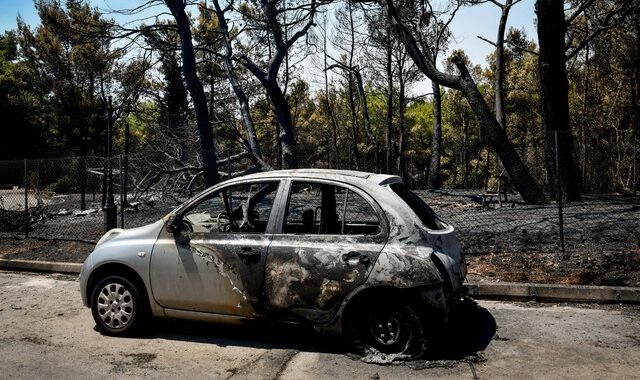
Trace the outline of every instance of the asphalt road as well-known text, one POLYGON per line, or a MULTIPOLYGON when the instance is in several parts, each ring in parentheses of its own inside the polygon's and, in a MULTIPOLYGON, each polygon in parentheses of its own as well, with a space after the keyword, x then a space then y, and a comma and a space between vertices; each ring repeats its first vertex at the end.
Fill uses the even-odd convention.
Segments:
POLYGON ((371 364, 346 354, 338 343, 297 327, 261 325, 246 327, 167 322, 157 323, 149 334, 140 338, 115 338, 103 336, 95 331, 90 312, 80 302, 77 279, 69 276, 0 272, 0 379, 67 379, 71 378, 110 379, 123 376, 130 378, 221 378, 298 379, 328 378, 387 379, 420 378, 492 379, 503 378, 640 378, 640 309, 636 307, 609 306, 605 307, 550 305, 482 301, 477 305, 470 303, 456 328, 445 333, 426 360, 388 365, 371 364))

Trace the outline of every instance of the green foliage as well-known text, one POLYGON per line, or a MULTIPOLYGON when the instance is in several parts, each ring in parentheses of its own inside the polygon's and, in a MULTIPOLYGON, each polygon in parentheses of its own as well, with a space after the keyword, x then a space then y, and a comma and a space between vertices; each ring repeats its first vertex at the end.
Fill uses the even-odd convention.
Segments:
MULTIPOLYGON (((132 151, 145 152, 153 159, 178 158, 171 163, 196 162, 198 143, 192 108, 182 72, 178 35, 170 21, 141 27, 141 32, 156 65, 151 69, 148 58, 126 53, 112 45, 112 23, 84 1, 36 0, 41 24, 33 28, 18 20, 18 31, 7 31, 0 38, 0 149, 0 158, 21 158, 27 156, 102 154, 105 124, 104 96, 113 95, 119 119, 114 123, 116 152, 124 145, 124 125, 129 124, 132 151), (151 70, 153 79, 144 74, 151 70)), ((354 77, 346 68, 331 69, 327 86, 308 75, 304 56, 319 46, 314 30, 295 45, 276 74, 276 84, 284 88, 292 116, 301 166, 377 170, 376 160, 386 155, 388 92, 392 93, 391 150, 393 170, 399 151, 400 121, 404 120, 407 164, 414 186, 422 186, 430 162, 433 133, 433 101, 430 96, 408 91, 404 116, 398 106, 400 72, 410 88, 412 81, 424 78, 416 74, 402 44, 388 31, 384 13, 367 8, 371 19, 362 16, 360 7, 352 7, 355 26, 353 37, 345 8, 340 19, 328 24, 327 35, 337 54, 327 60, 329 65, 336 62, 358 70, 363 76, 370 120, 378 150, 366 138, 361 100, 354 88, 354 77), (392 58, 392 86, 387 89, 386 56, 389 46, 392 58), (361 153, 360 163, 354 160, 353 147, 361 153)), ((575 153, 583 170, 588 190, 605 192, 633 187, 633 156, 638 132, 640 85, 637 10, 633 10, 618 26, 605 29, 581 52, 567 62, 570 87, 569 97, 572 129, 576 140, 575 153)), ((538 77, 537 47, 523 31, 512 28, 507 32, 505 50, 505 75, 506 134, 539 183, 545 180, 538 77)), ((274 33, 268 29, 261 3, 255 0, 241 2, 228 13, 235 55, 233 63, 248 96, 260 148, 266 160, 276 168, 280 156, 274 112, 264 88, 240 62, 244 55, 264 69, 275 51, 274 33)), ((500 175, 502 169, 496 157, 487 148, 475 116, 464 97, 456 91, 442 89, 442 177, 444 186, 483 189, 500 175)), ((217 137, 216 148, 225 153, 245 150, 245 138, 238 110, 219 56, 221 45, 217 18, 200 4, 192 19, 198 71, 211 107, 211 122, 217 137)), ((487 56, 487 67, 473 66, 462 50, 451 53, 463 58, 488 105, 494 104, 495 54, 487 56)), ((572 22, 574 48, 585 36, 595 20, 580 16, 572 22)), ((70 174, 49 186, 54 191, 69 191, 75 186, 70 174)), ((290 36, 303 25, 299 19, 281 31, 290 36)), ((595 1, 593 5, 599 12, 615 2, 595 1)), ((456 70, 450 59, 444 61, 446 72, 456 74, 456 70)), ((427 33, 437 24, 425 25, 427 33)), ((293 8, 302 3, 286 3, 293 8)))
POLYGON ((64 6, 58 1, 39 1, 35 3, 42 24, 33 30, 22 21, 18 19, 18 35, 20 58, 19 64, 30 82, 29 96, 37 99, 41 119, 38 124, 40 134, 47 137, 46 151, 40 151, 38 155, 49 154, 87 154, 101 150, 102 144, 101 134, 104 129, 104 106, 100 100, 100 94, 111 86, 112 71, 120 54, 109 49, 110 23, 103 19, 99 11, 91 8, 81 0, 68 0, 64 6))

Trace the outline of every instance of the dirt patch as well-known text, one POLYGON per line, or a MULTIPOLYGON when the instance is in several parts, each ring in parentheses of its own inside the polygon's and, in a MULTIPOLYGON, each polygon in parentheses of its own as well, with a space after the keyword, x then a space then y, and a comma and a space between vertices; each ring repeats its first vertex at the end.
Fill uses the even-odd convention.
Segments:
POLYGON ((640 250, 630 250, 628 251, 606 251, 602 252, 576 251, 563 253, 559 252, 501 252, 467 256, 468 272, 468 281, 491 281, 524 282, 577 285, 640 286, 640 250))
POLYGON ((94 248, 94 244, 82 242, 53 240, 45 239, 27 238, 29 239, 0 239, 0 258, 11 259, 64 262, 77 262, 82 263, 94 248))
POLYGON ((153 353, 122 353, 119 355, 109 355, 111 358, 110 363, 112 367, 110 372, 112 374, 132 375, 132 371, 143 369, 150 370, 157 370, 158 366, 151 363, 157 358, 157 354, 153 353))
POLYGON ((37 337, 28 336, 20 339, 20 341, 25 342, 27 342, 39 345, 51 345, 49 341, 43 338, 39 337, 37 337))

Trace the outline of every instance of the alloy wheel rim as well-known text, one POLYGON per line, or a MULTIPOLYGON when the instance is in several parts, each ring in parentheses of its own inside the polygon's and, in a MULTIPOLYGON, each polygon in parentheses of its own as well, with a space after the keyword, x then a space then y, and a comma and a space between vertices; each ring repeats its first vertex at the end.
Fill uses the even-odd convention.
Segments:
POLYGON ((98 294, 97 305, 98 314, 105 325, 113 329, 121 329, 130 324, 134 309, 134 303, 133 298, 130 292, 123 284, 113 282, 106 285, 102 288, 98 294))

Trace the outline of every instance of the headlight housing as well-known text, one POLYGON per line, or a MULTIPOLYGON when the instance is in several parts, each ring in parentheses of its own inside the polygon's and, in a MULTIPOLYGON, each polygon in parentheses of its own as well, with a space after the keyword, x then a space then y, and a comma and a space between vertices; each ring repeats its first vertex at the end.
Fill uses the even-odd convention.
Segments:
POLYGON ((96 248, 102 244, 114 238, 119 235, 122 231, 125 231, 122 229, 114 229, 110 230, 102 236, 99 240, 96 245, 96 248))

